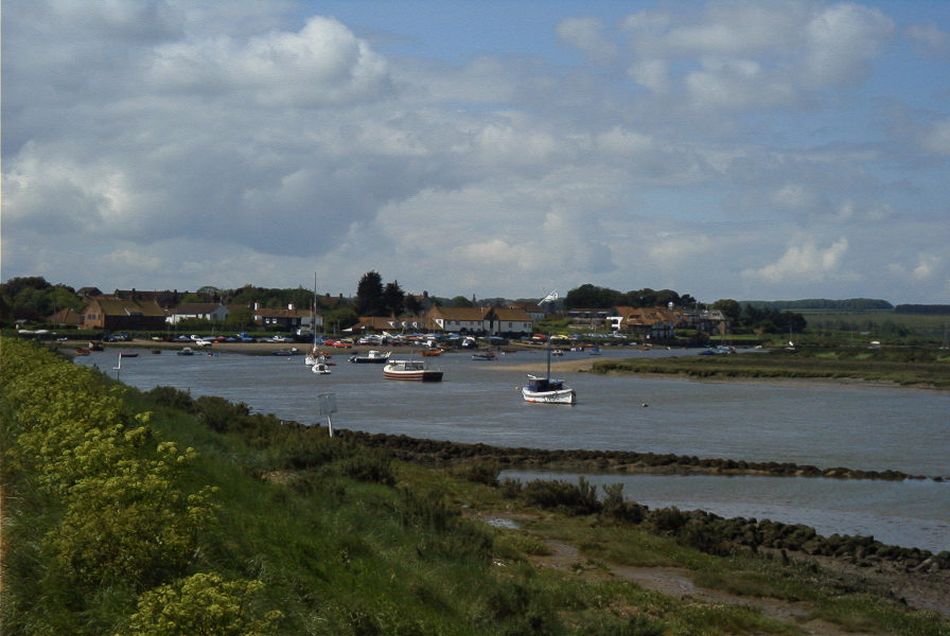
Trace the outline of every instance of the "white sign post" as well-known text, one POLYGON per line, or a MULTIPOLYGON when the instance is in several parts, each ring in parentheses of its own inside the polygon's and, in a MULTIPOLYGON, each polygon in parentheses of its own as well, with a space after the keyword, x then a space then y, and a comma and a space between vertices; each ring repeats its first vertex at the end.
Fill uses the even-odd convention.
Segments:
POLYGON ((333 437, 331 414, 337 412, 337 407, 335 393, 318 394, 318 399, 320 414, 322 416, 326 416, 328 425, 329 437, 333 437))

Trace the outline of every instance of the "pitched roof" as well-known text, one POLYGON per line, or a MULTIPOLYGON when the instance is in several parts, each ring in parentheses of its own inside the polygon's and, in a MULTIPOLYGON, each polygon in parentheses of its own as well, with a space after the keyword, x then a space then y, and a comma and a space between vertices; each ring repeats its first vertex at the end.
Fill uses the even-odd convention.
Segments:
POLYGON ((523 308, 495 308, 493 311, 497 319, 503 321, 512 321, 533 322, 531 317, 523 308))
POLYGON ((682 320, 684 314, 680 311, 670 311, 669 309, 658 307, 624 307, 616 307, 617 312, 623 319, 624 323, 629 325, 650 326, 660 323, 677 323, 682 320))
POLYGON ((188 315, 211 314, 218 310, 222 306, 218 303, 183 303, 173 310, 173 313, 180 315, 188 315))
POLYGON ((370 316, 361 316, 358 323, 354 328, 354 330, 366 328, 380 331, 399 330, 406 328, 417 328, 424 325, 424 320, 416 316, 403 316, 398 318, 370 316))
POLYGON ((484 307, 433 307, 431 311, 433 317, 441 318, 445 320, 464 321, 479 321, 484 320, 486 316, 491 309, 484 307))
POLYGON ((97 297, 91 302, 98 303, 104 315, 111 316, 128 316, 132 315, 151 316, 158 316, 165 317, 165 312, 156 301, 152 300, 144 301, 120 300, 113 297, 97 297))
POLYGON ((70 308, 65 308, 56 312, 47 318, 47 322, 59 325, 79 325, 82 321, 82 315, 70 308))
POLYGON ((302 318, 310 316, 310 310, 299 310, 263 308, 259 308, 255 310, 251 310, 253 315, 256 317, 281 318, 302 318))

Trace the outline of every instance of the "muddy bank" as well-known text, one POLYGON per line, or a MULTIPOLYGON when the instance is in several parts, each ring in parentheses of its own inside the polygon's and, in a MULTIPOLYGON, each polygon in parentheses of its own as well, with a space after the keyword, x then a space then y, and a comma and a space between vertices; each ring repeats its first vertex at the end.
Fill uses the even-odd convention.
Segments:
POLYGON ((554 450, 496 447, 483 444, 469 444, 345 430, 340 435, 367 445, 389 449, 398 458, 418 463, 446 466, 480 460, 497 462, 502 468, 542 469, 578 472, 632 474, 638 473, 661 474, 756 475, 791 477, 811 477, 899 481, 910 479, 944 481, 944 476, 913 475, 893 470, 878 471, 839 467, 826 468, 792 463, 762 462, 628 451, 554 450))

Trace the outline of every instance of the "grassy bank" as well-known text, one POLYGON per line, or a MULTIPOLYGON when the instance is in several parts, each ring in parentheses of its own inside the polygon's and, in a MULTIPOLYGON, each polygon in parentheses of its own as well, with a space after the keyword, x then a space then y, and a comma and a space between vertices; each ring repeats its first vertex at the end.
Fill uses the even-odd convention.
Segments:
POLYGON ((935 613, 908 609, 871 582, 720 545, 703 547, 701 533, 685 539, 681 517, 672 512, 646 524, 633 518, 637 505, 612 497, 610 506, 595 504, 589 488, 520 488, 496 482, 492 468, 434 469, 395 460, 387 452, 280 420, 216 398, 198 398, 164 387, 142 394, 27 344, 1 342, 0 399, 2 420, 3 552, 2 618, 4 634, 795 634, 809 631, 801 625, 838 625, 870 633, 947 634, 950 625, 935 613), (673 568, 694 587, 686 597, 637 583, 630 568, 673 568), (771 612, 776 603, 796 605, 793 614, 771 612), (487 523, 502 515, 510 523, 487 523))
POLYGON ((648 373, 681 375, 693 378, 723 379, 736 378, 860 380, 870 382, 946 389, 950 388, 950 352, 934 349, 900 348, 871 350, 866 348, 820 348, 816 347, 790 352, 780 349, 764 353, 733 355, 696 356, 656 359, 635 358, 597 361, 592 366, 593 373, 648 373))

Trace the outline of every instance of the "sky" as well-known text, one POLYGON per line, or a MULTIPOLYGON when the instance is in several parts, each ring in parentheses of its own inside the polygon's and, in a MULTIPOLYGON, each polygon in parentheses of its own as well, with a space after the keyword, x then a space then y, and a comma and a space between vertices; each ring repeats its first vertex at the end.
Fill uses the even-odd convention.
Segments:
POLYGON ((173 289, 300 286, 350 295, 368 270, 410 292, 444 296, 534 298, 589 283, 622 291, 669 288, 704 301, 871 297, 898 303, 950 303, 950 2, 709 1, 646 2, 610 0, 266 1, 2 0, 2 152, 1 277, 36 276, 77 287, 173 289))

